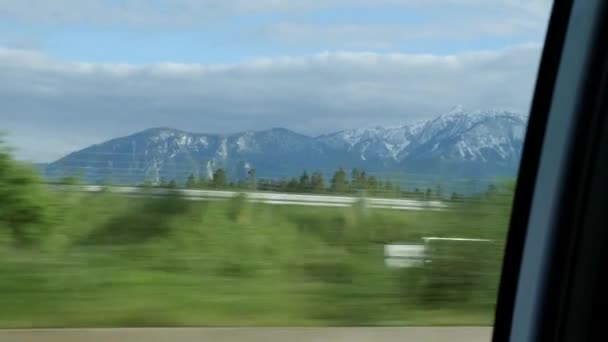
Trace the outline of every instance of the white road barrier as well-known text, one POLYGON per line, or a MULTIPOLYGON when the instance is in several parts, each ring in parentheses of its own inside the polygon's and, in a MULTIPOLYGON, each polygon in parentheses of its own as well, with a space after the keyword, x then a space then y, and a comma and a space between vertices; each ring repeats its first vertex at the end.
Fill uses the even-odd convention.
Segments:
POLYGON ((478 242, 493 242, 489 239, 470 238, 450 237, 422 237, 422 243, 417 242, 413 243, 399 243, 387 244, 384 246, 385 262, 385 266, 393 268, 399 268, 420 267, 427 263, 432 262, 432 249, 429 245, 430 242, 435 241, 455 241, 478 242))
POLYGON ((122 186, 112 186, 108 187, 95 185, 53 185, 58 189, 64 191, 95 192, 107 191, 114 193, 135 196, 165 196, 176 193, 187 199, 196 200, 215 200, 232 198, 243 194, 247 199, 253 202, 259 202, 278 205, 295 205, 314 206, 343 207, 350 206, 362 200, 368 207, 399 210, 443 210, 447 208, 446 204, 440 201, 422 201, 407 199, 375 198, 363 198, 344 196, 297 194, 285 193, 257 192, 243 192, 215 190, 175 189, 134 187, 122 186))

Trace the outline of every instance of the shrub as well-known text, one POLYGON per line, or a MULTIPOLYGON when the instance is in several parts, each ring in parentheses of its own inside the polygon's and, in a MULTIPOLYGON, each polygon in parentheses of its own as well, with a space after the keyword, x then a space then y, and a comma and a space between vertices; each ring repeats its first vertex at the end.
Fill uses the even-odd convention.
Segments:
POLYGON ((49 199, 42 186, 40 180, 34 171, 29 167, 13 160, 9 150, 2 145, 0 140, 0 220, 5 228, 9 228, 12 239, 20 246, 38 244, 46 235, 48 226, 44 224, 47 219, 48 212, 47 208, 49 199))

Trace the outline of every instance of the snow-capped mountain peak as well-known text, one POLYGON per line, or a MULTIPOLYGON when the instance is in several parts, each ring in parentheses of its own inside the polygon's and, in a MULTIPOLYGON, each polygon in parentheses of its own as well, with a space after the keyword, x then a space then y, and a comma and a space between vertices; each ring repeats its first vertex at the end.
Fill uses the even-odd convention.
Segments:
POLYGON ((261 131, 249 131, 228 135, 191 133, 164 127, 149 129, 126 137, 114 139, 73 153, 49 165, 46 173, 51 177, 60 177, 67 174, 85 174, 90 181, 111 179, 115 182, 128 183, 174 178, 182 180, 192 173, 210 177, 210 170, 220 167, 227 169, 233 178, 246 174, 245 169, 254 168, 259 177, 279 178, 296 176, 304 170, 329 172, 339 167, 364 169, 371 172, 439 173, 443 172, 464 177, 513 174, 517 168, 527 122, 526 115, 503 109, 468 111, 461 106, 455 106, 452 110, 433 119, 389 127, 376 126, 340 131, 311 138, 280 127, 261 131))
POLYGON ((462 104, 458 104, 454 106, 448 111, 447 115, 460 114, 464 113, 464 107, 462 104))

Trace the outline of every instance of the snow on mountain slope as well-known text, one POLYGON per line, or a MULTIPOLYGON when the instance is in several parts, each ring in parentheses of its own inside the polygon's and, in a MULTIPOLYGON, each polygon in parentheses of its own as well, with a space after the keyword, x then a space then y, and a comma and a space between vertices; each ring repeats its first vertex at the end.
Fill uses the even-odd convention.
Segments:
POLYGON ((396 156, 405 148, 409 145, 413 135, 409 126, 402 126, 386 128, 377 126, 377 127, 341 131, 327 135, 317 137, 318 141, 332 148, 356 153, 363 160, 374 157, 384 159, 392 159, 396 160, 396 156))
POLYGON ((295 177, 304 170, 320 170, 328 174, 338 167, 352 168, 357 167, 376 172, 407 172, 411 171, 432 173, 444 167, 450 171, 457 170, 464 176, 491 176, 497 174, 514 174, 519 162, 527 120, 524 115, 505 110, 489 110, 468 112, 456 106, 453 110, 434 119, 395 127, 375 127, 346 130, 316 137, 310 137, 282 128, 275 128, 258 132, 249 131, 228 135, 190 133, 168 128, 153 128, 125 137, 110 140, 73 153, 47 166, 46 175, 54 179, 66 175, 83 175, 90 181, 110 180, 121 183, 141 182, 145 180, 156 182, 162 178, 183 180, 192 173, 208 177, 210 168, 225 167, 233 178, 243 174, 244 165, 255 168, 259 177, 295 177))
POLYGON ((527 120, 525 116, 504 110, 498 110, 478 111, 469 113, 459 110, 441 116, 426 123, 417 137, 416 142, 400 155, 401 158, 425 159, 438 158, 445 160, 478 161, 482 162, 493 161, 519 162, 527 120))
POLYGON ((413 124, 389 128, 375 127, 371 128, 348 130, 318 137, 320 141, 331 147, 344 150, 359 155, 363 159, 378 157, 403 162, 411 158, 417 159, 424 158, 440 158, 444 160, 476 160, 483 161, 488 159, 514 161, 519 160, 527 119, 524 115, 504 110, 495 109, 482 111, 467 112, 461 107, 455 107, 453 110, 432 120, 417 122, 413 124))

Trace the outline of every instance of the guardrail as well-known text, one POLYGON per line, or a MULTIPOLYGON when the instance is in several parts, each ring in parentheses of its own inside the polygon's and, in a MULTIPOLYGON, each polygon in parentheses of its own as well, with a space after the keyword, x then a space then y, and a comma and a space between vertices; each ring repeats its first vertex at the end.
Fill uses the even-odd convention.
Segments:
POLYGON ((244 192, 216 190, 177 189, 155 188, 85 185, 53 185, 61 191, 94 192, 108 191, 112 193, 134 196, 165 196, 173 194, 177 194, 188 200, 223 200, 243 195, 250 201, 278 205, 297 205, 312 206, 345 207, 350 206, 362 200, 367 207, 400 210, 443 210, 447 208, 446 204, 440 201, 421 201, 409 199, 374 198, 366 198, 328 195, 257 192, 244 192))

